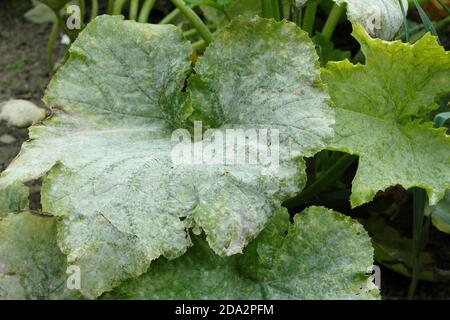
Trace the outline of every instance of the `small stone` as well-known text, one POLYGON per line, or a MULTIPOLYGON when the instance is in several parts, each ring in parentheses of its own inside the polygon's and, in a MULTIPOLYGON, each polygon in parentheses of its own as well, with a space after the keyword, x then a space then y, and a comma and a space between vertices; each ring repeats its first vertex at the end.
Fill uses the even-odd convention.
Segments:
POLYGON ((44 119, 46 115, 46 113, 44 109, 38 107, 30 101, 18 99, 12 99, 0 105, 1 109, 0 114, 0 121, 4 120, 11 126, 22 128, 27 127, 44 119))
POLYGON ((10 144, 16 141, 16 138, 8 134, 3 134, 5 135, 0 136, 0 143, 6 144, 10 144))

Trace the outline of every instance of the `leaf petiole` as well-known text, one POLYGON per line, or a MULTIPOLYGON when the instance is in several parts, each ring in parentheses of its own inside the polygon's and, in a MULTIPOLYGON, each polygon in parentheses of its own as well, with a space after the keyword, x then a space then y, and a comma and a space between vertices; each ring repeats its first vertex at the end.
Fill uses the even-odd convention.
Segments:
POLYGON ((185 17, 198 31, 200 35, 205 41, 205 42, 209 44, 213 39, 212 33, 210 31, 200 18, 198 16, 192 8, 187 5, 186 4, 183 0, 171 0, 172 2, 180 11, 185 17))
POLYGON ((334 33, 336 27, 341 17, 344 13, 346 9, 346 5, 344 4, 340 5, 334 4, 322 31, 322 35, 324 36, 326 40, 330 41, 334 33))

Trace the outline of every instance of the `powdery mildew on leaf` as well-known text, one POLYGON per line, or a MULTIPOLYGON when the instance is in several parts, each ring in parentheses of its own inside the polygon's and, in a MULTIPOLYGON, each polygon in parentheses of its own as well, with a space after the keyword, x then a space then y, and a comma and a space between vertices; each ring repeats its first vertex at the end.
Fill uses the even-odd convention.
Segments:
POLYGON ((191 242, 187 231, 191 228, 204 229, 210 247, 219 255, 237 254, 262 230, 273 211, 284 200, 300 191, 306 180, 302 156, 312 155, 323 148, 332 136, 333 112, 327 105, 327 97, 320 85, 318 59, 312 43, 305 34, 292 24, 256 19, 250 21, 238 20, 224 30, 197 66, 200 76, 192 86, 194 103, 191 107, 189 95, 181 91, 187 75, 191 70, 189 58, 192 50, 178 29, 169 25, 147 25, 122 20, 118 17, 101 16, 90 23, 71 47, 69 59, 50 83, 45 100, 54 113, 52 118, 30 129, 31 142, 25 143, 19 156, 0 177, 0 189, 43 176, 42 205, 44 213, 59 216, 57 242, 70 263, 81 267, 82 293, 89 298, 94 298, 118 285, 123 281, 146 272, 151 261, 161 256, 175 258, 185 253, 191 242), (261 165, 176 165, 171 160, 171 152, 175 144, 171 139, 172 129, 186 127, 186 119, 193 107, 201 110, 201 120, 217 125, 220 130, 274 124, 280 131, 281 150, 279 171, 264 175, 261 165), (235 119, 215 112, 222 102, 221 97, 229 100, 235 119), (256 55, 254 51, 240 52, 238 61, 232 56, 238 49, 246 50, 253 46, 266 50, 263 55, 256 55), (222 62, 238 64, 235 68, 210 73, 222 62), (231 89, 239 91, 241 101, 225 98, 231 89), (210 98, 203 96, 200 85, 211 86, 210 98), (231 49, 222 53, 222 59, 214 61, 218 51, 227 46, 231 49), (256 82, 239 82, 239 77, 255 77, 256 82), (269 56, 279 71, 272 74, 273 67, 267 66, 269 56), (211 102, 211 110, 204 108, 203 101, 211 102), (224 86, 214 87, 221 78, 224 86), (267 84, 272 84, 272 90, 264 91, 267 84))
POLYGON ((352 206, 357 206, 372 200, 377 192, 398 184, 405 188, 420 187, 426 189, 431 206, 435 205, 444 195, 445 191, 450 188, 450 137, 446 135, 445 129, 434 129, 432 123, 427 119, 427 114, 438 107, 435 102, 438 97, 450 90, 450 56, 437 42, 436 38, 430 35, 426 35, 414 45, 406 44, 399 41, 389 42, 370 38, 361 26, 354 25, 354 37, 360 42, 362 50, 366 57, 366 65, 354 65, 347 61, 329 63, 322 73, 322 77, 336 106, 336 135, 331 147, 333 149, 359 155, 359 167, 353 182, 351 200, 352 206))
POLYGON ((0 219, 0 300, 5 299, 76 299, 80 297, 78 292, 67 290, 66 259, 59 249, 56 240, 56 219, 52 217, 47 217, 26 212, 12 214, 0 219))
MULTIPOLYGON (((350 21, 355 24, 360 24, 365 27, 366 31, 372 36, 381 38, 385 40, 389 40, 393 38, 400 29, 403 23, 403 15, 399 1, 400 0, 332 0, 340 5, 347 4, 347 15, 350 21)), ((402 0, 403 6, 406 13, 408 9, 408 0, 402 0)))
POLYGON ((173 261, 158 260, 147 274, 129 281, 111 293, 104 295, 104 299, 374 299, 379 298, 378 290, 374 288, 367 273, 373 263, 373 252, 369 235, 357 221, 336 212, 320 207, 312 207, 295 216, 293 225, 289 221, 289 214, 284 210, 279 210, 271 219, 264 231, 246 248, 244 255, 223 258, 216 256, 200 237, 194 239, 195 245, 183 256, 173 261))
POLYGON ((17 182, 10 185, 4 188, 0 189, 0 217, 5 216, 9 213, 14 212, 18 212, 27 208, 29 203, 28 199, 29 193, 28 188, 21 183, 17 182))

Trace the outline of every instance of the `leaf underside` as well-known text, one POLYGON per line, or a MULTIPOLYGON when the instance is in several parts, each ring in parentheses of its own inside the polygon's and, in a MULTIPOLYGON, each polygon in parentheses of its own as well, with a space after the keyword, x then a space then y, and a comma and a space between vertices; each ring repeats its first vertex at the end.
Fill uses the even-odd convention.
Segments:
MULTIPOLYGON (((369 34, 374 37, 378 37, 385 40, 389 40, 393 39, 400 29, 403 23, 403 12, 402 12, 399 0, 332 0, 339 5, 347 4, 347 15, 349 20, 354 24, 361 24, 369 34)), ((403 6, 406 12, 408 9, 408 0, 402 0, 403 6)))

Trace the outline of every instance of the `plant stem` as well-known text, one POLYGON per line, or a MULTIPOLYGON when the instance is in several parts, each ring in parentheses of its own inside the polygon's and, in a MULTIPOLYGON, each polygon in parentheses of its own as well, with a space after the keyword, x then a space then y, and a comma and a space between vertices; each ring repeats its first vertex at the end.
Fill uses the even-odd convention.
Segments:
POLYGON ((210 31, 207 27, 194 11, 188 6, 186 4, 183 0, 171 0, 172 2, 180 11, 192 25, 194 27, 197 29, 200 35, 205 41, 205 42, 209 44, 213 39, 213 37, 210 31))
POLYGON ((188 30, 183 33, 183 36, 186 37, 190 37, 194 35, 198 34, 198 30, 194 28, 189 30, 188 30))
POLYGON ((92 0, 91 10, 91 14, 90 21, 94 19, 98 14, 98 0, 92 0))
POLYGON ((279 9, 280 20, 284 19, 284 9, 283 0, 278 0, 278 4, 277 5, 279 9))
POLYGON ((49 38, 47 45, 47 58, 50 71, 53 72, 53 68, 54 64, 53 59, 53 50, 55 41, 57 37, 59 26, 58 20, 56 18, 52 26, 49 38))
POLYGON ((262 13, 262 17, 265 18, 271 18, 271 4, 270 0, 261 0, 262 13))
POLYGON ((204 49, 207 45, 207 44, 204 40, 200 40, 198 41, 193 43, 192 46, 193 50, 196 51, 204 49))
POLYGON ((271 8, 272 16, 276 21, 280 21, 282 18, 280 5, 279 0, 271 0, 271 8))
POLYGON ((145 1, 141 8, 137 22, 146 23, 148 22, 150 13, 155 3, 155 0, 145 0, 145 1))
POLYGON ((293 21, 297 26, 301 27, 302 25, 302 19, 303 9, 301 8, 294 7, 293 10, 293 21))
POLYGON ((138 12, 139 4, 139 0, 130 0, 129 15, 129 19, 132 20, 136 20, 138 12))
POLYGON ((405 38, 406 42, 409 42, 409 30, 407 18, 407 14, 403 5, 403 1, 402 0, 398 0, 398 1, 400 5, 403 16, 403 22, 404 26, 405 38))
POLYGON ((113 11, 114 4, 114 0, 108 0, 107 9, 107 13, 108 15, 112 15, 113 11))
MULTIPOLYGON (((450 24, 450 16, 447 17, 434 23, 433 24, 434 27, 436 31, 439 31, 446 27, 450 24)), ((422 30, 417 33, 411 36, 410 41, 410 43, 414 43, 417 41, 424 35, 429 31, 425 30, 422 30)))
POLYGON ((418 282, 418 277, 421 265, 420 258, 420 254, 424 247, 427 239, 424 239, 424 233, 426 232, 424 228, 424 220, 425 214, 424 214, 426 202, 426 194, 424 190, 419 188, 414 188, 413 193, 413 236, 412 259, 412 277, 410 287, 408 293, 408 299, 413 299, 418 282))
POLYGON ((334 33, 336 27, 343 13, 345 12, 346 6, 345 4, 341 5, 334 4, 332 9, 324 26, 322 31, 322 35, 329 41, 330 41, 334 33))
POLYGON ((116 0, 114 4, 113 13, 113 15, 120 15, 122 13, 123 7, 125 4, 127 0, 116 0))
POLYGON ((425 12, 417 1, 418 0, 413 0, 415 6, 418 12, 424 26, 427 31, 431 32, 431 34, 436 36, 438 35, 436 29, 435 29, 433 24, 425 12))
POLYGON ((86 7, 85 0, 78 0, 79 5, 80 9, 80 15, 81 23, 83 26, 84 20, 84 19, 86 11, 86 7))
POLYGON ((332 166, 324 172, 318 176, 318 178, 299 195, 296 197, 285 202, 284 205, 289 208, 293 208, 298 205, 303 203, 307 200, 310 199, 319 193, 328 186, 332 184, 340 178, 350 166, 354 162, 355 158, 349 154, 345 154, 332 166))
POLYGON ((303 30, 307 32, 311 36, 313 32, 314 28, 315 19, 319 3, 318 1, 307 4, 305 11, 304 19, 303 24, 303 30))
POLYGON ((279 21, 283 18, 283 14, 282 9, 283 8, 282 3, 280 0, 261 0, 262 16, 265 18, 272 18, 278 21, 279 21))
POLYGON ((176 8, 166 16, 158 23, 161 24, 168 24, 174 19, 181 13, 179 9, 177 8, 176 8))

